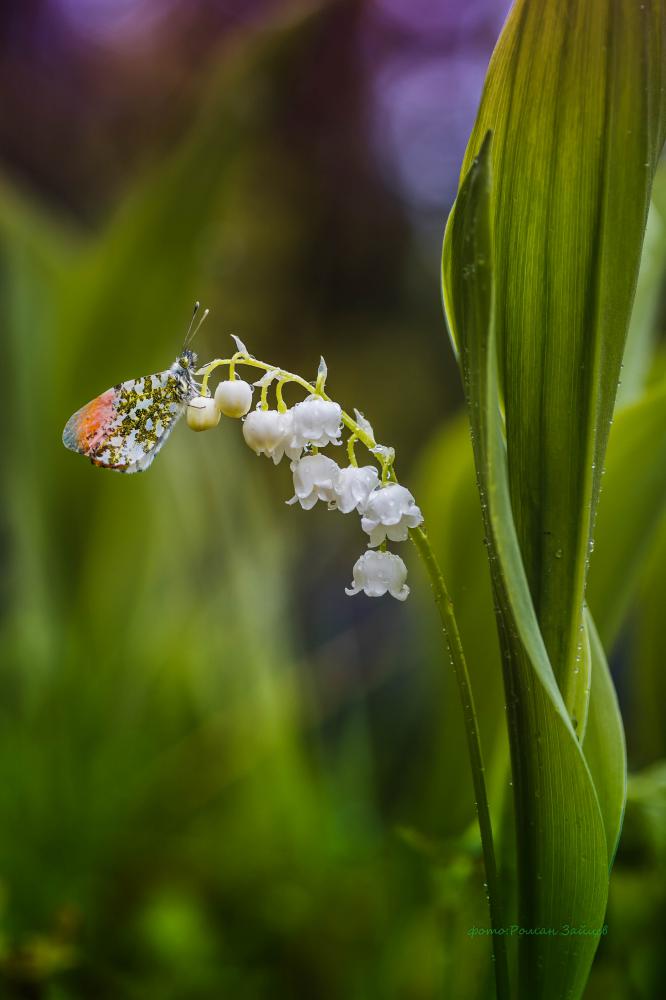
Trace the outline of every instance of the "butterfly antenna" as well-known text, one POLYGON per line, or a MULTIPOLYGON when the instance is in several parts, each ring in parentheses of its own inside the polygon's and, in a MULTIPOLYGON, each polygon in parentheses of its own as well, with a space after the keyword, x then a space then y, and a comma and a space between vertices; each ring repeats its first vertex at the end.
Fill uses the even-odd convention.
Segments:
POLYGON ((183 348, 183 350, 186 350, 192 342, 201 327, 201 326, 209 314, 210 309, 205 309, 195 328, 194 325, 194 321, 200 307, 199 301, 196 301, 194 307, 192 317, 189 324, 183 348))
POLYGON ((192 342, 209 314, 210 310, 206 308, 203 313, 196 326, 192 331, 187 340, 185 345, 189 346, 192 342))
POLYGON ((183 350, 185 350, 188 344, 191 339, 191 333, 192 329, 195 319, 200 307, 200 303, 197 299, 195 302, 192 314, 186 333, 183 346, 183 350))

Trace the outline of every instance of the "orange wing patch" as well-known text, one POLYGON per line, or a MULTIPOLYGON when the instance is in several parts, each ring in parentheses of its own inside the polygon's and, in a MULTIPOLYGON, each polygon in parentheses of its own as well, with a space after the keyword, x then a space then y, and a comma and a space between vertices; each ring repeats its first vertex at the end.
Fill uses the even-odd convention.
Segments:
POLYGON ((63 433, 63 441, 68 448, 86 455, 93 455, 106 438, 109 426, 113 423, 115 416, 115 406, 117 391, 112 388, 97 397, 73 414, 67 423, 63 433))

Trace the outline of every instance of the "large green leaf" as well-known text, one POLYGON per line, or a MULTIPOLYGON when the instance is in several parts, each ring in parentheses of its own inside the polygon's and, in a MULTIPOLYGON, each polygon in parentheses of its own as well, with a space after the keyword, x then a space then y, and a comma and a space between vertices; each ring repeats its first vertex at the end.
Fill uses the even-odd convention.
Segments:
POLYGON ((595 556, 591 563, 587 595, 601 637, 607 649, 612 646, 625 617, 645 563, 649 556, 666 507, 666 380, 663 373, 663 359, 654 357, 658 333, 658 307, 666 266, 666 170, 662 164, 656 175, 631 320, 624 354, 622 378, 618 391, 615 415, 606 457, 604 487, 600 497, 596 536, 595 556))
POLYGON ((510 486, 520 546, 543 637, 569 708, 579 701, 587 680, 578 668, 581 617, 587 559, 604 456, 635 285, 653 175, 664 138, 666 103, 664 99, 666 35, 663 0, 639 4, 631 0, 519 0, 514 4, 491 63, 480 109, 463 168, 467 171, 488 128, 494 131, 493 156, 496 187, 492 205, 496 245, 497 340, 505 410, 510 486))
MULTIPOLYGON (((444 281, 449 320, 458 335, 483 509, 489 542, 491 571, 499 610, 500 638, 504 654, 504 670, 515 801, 521 925, 531 929, 584 923, 594 928, 602 923, 607 894, 607 838, 593 782, 558 687, 539 628, 522 559, 511 506, 507 456, 502 427, 493 318, 492 265, 495 255, 491 237, 489 174, 489 140, 462 186, 447 229, 444 256, 444 281)), ((594 938, 537 935, 519 939, 519 994, 531 997, 573 997, 581 994, 595 950, 594 938)))
MULTIPOLYGON (((463 370, 499 617, 514 782, 521 923, 531 926, 601 922, 608 890, 608 863, 615 850, 624 794, 621 724, 598 641, 584 614, 584 594, 601 474, 637 276, 652 180, 665 132, 666 32, 663 2, 637 4, 627 0, 517 0, 494 54, 463 170, 466 177, 447 228, 443 261, 445 307, 463 370), (591 687, 596 703, 590 717, 590 767, 580 747, 586 732, 591 687), (488 129, 493 133, 493 192, 488 192, 488 129)), ((597 942, 539 937, 521 940, 518 991, 529 998, 580 996, 597 942)))

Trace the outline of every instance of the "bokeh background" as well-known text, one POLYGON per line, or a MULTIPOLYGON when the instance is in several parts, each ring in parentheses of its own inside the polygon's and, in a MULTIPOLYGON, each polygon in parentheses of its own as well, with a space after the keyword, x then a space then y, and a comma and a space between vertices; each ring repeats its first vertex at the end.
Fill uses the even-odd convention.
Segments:
MULTIPOLYGON (((178 351, 195 297, 212 309, 196 345, 202 360, 228 353, 234 332, 260 357, 312 377, 323 353, 333 396, 370 417, 379 439, 397 447, 400 473, 423 507, 455 596, 477 685, 495 809, 508 801, 500 683, 490 596, 458 376, 442 318, 438 277, 440 241, 488 62, 508 0, 372 0, 300 5, 272 0, 15 0, 0 10, 0 303, 3 386, 2 605, 0 695, 0 995, 54 1000, 254 998, 482 998, 492 995, 489 943, 467 932, 488 922, 459 707, 420 568, 406 551, 413 593, 406 605, 343 594, 364 541, 356 518, 286 507, 290 472, 251 454, 231 420, 204 436, 179 427, 147 476, 123 477, 99 471, 62 448, 60 434, 69 413, 115 382, 168 367, 178 351)), ((662 611, 666 534, 663 530, 635 610, 614 654, 634 769, 625 836, 614 874, 609 920, 588 993, 606 999, 657 996, 665 975, 659 946, 665 914, 666 796, 662 611)))

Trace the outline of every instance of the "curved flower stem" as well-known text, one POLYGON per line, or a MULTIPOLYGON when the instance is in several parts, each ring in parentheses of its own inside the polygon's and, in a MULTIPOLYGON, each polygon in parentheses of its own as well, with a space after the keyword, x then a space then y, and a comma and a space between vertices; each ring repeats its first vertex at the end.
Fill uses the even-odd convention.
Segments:
MULTIPOLYGON (((311 384, 300 376, 238 352, 230 359, 216 359, 208 363, 198 370, 197 374, 203 374, 202 393, 206 395, 209 377, 216 368, 223 366, 228 366, 230 371, 238 365, 244 365, 259 369, 265 372, 274 372, 280 383, 289 382, 294 382, 311 395, 317 395, 327 401, 331 401, 331 397, 324 391, 311 384)), ((352 432, 355 439, 361 441, 371 452, 376 446, 376 442, 349 414, 342 410, 341 419, 345 427, 352 432)), ((384 469, 386 462, 382 457, 375 456, 378 463, 384 469)))
POLYGON ((484 767, 474 700, 466 662, 452 602, 447 590, 442 573, 426 534, 421 527, 411 528, 409 534, 428 573, 444 634, 446 644, 458 687, 463 709, 464 721, 475 796, 475 801, 485 868, 491 925, 493 931, 492 942, 496 988, 498 1000, 509 1000, 511 995, 505 939, 500 932, 503 926, 500 889, 496 865, 491 821, 486 788, 484 767))
MULTIPOLYGON (((496 866, 491 823, 485 780, 485 775, 474 701, 469 676, 452 603, 436 558, 425 533, 421 528, 412 528, 410 535, 429 575, 435 601, 443 628, 445 640, 461 698, 485 868, 491 924, 493 930, 492 941, 496 987, 498 1000, 510 1000, 510 988, 505 940, 499 932, 502 927, 500 892, 496 866)), ((316 384, 312 384, 300 376, 259 360, 239 350, 231 359, 216 359, 203 366, 197 373, 203 375, 202 394, 206 396, 209 376, 217 367, 228 366, 231 373, 238 364, 265 371, 278 380, 276 393, 279 410, 283 409, 282 386, 288 382, 296 383, 310 395, 315 395, 326 401, 332 401, 324 389, 326 370, 322 360, 316 384)), ((398 482, 393 466, 394 454, 393 449, 379 447, 371 434, 347 413, 343 410, 341 414, 342 423, 351 433, 348 445, 350 464, 355 465, 354 445, 358 440, 370 451, 381 468, 381 483, 398 482)), ((262 385, 261 404, 266 405, 269 380, 262 385)))

